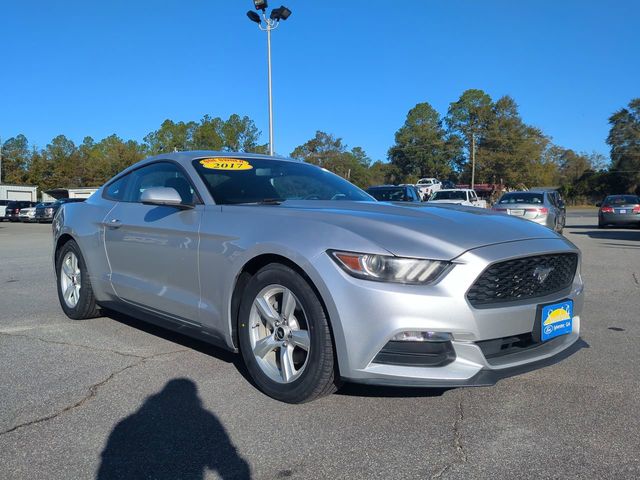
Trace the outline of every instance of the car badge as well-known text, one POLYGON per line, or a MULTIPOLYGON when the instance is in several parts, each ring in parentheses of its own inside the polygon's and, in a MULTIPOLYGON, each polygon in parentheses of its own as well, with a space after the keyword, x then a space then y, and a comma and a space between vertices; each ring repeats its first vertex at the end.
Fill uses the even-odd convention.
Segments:
POLYGON ((553 271, 554 267, 546 267, 538 266, 534 269, 533 274, 534 278, 541 284, 545 282, 551 272, 553 271))

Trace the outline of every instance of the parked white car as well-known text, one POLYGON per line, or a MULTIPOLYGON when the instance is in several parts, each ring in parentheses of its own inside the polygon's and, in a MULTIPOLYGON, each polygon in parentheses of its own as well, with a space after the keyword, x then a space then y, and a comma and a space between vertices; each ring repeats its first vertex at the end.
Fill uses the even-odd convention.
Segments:
POLYGON ((479 199, 475 191, 471 189, 442 189, 433 193, 429 199, 429 203, 438 203, 455 204, 479 207, 482 208, 487 208, 487 204, 485 200, 479 199))
POLYGON ((35 221, 35 212, 36 208, 34 207, 31 207, 27 208, 22 208, 19 213, 18 218, 21 222, 31 222, 35 221))
POLYGON ((424 199, 428 199, 434 192, 440 190, 442 187, 442 183, 438 179, 434 178, 423 178, 419 180, 416 185, 415 185, 424 199))

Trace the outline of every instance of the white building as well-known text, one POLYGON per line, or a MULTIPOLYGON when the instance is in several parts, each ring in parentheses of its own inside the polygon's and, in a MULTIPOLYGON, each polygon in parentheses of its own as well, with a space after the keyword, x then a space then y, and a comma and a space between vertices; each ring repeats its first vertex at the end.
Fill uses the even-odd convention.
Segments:
POLYGON ((0 200, 16 200, 31 201, 35 202, 38 200, 37 195, 37 186, 16 185, 0 184, 0 200))
POLYGON ((54 201, 60 198, 87 198, 95 192, 99 187, 88 187, 86 188, 58 188, 45 191, 42 195, 42 202, 54 201))

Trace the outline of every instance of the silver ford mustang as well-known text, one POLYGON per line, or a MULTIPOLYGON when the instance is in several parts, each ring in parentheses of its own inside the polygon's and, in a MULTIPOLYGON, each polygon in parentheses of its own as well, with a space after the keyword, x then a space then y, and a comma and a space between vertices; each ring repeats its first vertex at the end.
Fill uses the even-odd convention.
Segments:
POLYGON ((494 384, 498 379, 557 361, 578 338, 583 297, 579 250, 569 241, 542 226, 475 208, 382 203, 331 172, 302 162, 258 155, 211 152, 178 152, 145 159, 117 175, 84 202, 64 205, 54 219, 54 259, 60 305, 70 318, 83 319, 99 315, 100 309, 110 309, 198 336, 227 349, 239 351, 256 385, 271 397, 291 403, 305 402, 332 392, 343 380, 384 385, 440 387, 494 384))

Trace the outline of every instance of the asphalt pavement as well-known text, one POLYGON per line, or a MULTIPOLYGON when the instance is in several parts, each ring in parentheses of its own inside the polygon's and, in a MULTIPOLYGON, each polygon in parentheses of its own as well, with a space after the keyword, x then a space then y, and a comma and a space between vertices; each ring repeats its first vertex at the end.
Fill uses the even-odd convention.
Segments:
POLYGON ((0 479, 225 478, 281 479, 286 478, 420 479, 435 478, 640 478, 640 372, 639 366, 640 229, 597 230, 594 210, 571 210, 564 234, 583 251, 582 273, 586 284, 586 303, 582 318, 582 349, 556 365, 504 380, 492 387, 441 390, 384 388, 347 385, 337 394, 300 406, 282 404, 263 395, 250 384, 235 355, 122 315, 82 321, 70 321, 59 308, 51 262, 51 225, 0 223, 0 479))

